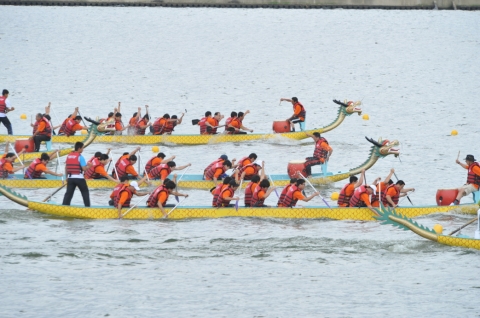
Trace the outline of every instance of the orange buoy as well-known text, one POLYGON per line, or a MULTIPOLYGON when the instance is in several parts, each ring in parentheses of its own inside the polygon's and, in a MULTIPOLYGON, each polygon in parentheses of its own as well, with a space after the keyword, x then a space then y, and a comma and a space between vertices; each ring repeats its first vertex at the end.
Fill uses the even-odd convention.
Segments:
POLYGON ((20 139, 16 139, 14 147, 16 152, 18 153, 27 146, 29 147, 24 151, 27 152, 34 152, 34 141, 28 138, 18 138, 20 139))
POLYGON ((436 201, 438 206, 447 206, 454 202, 458 194, 458 189, 438 189, 436 195, 436 201))
POLYGON ((298 178, 297 172, 299 172, 305 177, 307 177, 306 173, 304 172, 306 160, 293 160, 288 163, 287 171, 290 178, 298 178))
POLYGON ((273 124, 272 128, 275 133, 281 133, 290 132, 290 122, 286 121, 274 121, 273 124))

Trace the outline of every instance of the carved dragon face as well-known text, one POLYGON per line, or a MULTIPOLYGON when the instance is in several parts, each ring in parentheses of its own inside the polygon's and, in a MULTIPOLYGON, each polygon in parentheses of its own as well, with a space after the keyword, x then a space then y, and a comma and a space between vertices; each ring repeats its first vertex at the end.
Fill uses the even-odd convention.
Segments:
POLYGON ((347 106, 345 109, 345 111, 349 114, 358 113, 358 115, 361 115, 362 111, 361 107, 359 106, 362 104, 361 101, 354 101, 356 102, 344 100, 344 104, 348 105, 347 106))
POLYGON ((395 157, 399 157, 400 151, 398 148, 394 148, 399 146, 399 144, 398 140, 394 140, 392 141, 379 139, 378 142, 373 140, 372 138, 368 139, 370 138, 365 137, 368 141, 372 143, 375 147, 376 154, 380 157, 384 157, 391 154, 395 155, 395 157))

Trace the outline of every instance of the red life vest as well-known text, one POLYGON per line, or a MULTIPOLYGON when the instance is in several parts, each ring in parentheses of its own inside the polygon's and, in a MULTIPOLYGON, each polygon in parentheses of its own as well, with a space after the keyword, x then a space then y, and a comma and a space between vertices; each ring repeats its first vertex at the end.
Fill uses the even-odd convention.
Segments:
POLYGON ((352 184, 348 183, 342 188, 339 194, 338 203, 339 207, 341 203, 342 204, 346 204, 348 207, 352 195, 348 196, 346 194, 346 189, 352 184))
POLYGON ((97 179, 101 177, 101 175, 95 172, 95 169, 99 166, 103 166, 105 165, 101 164, 97 158, 94 158, 92 161, 92 165, 85 173, 85 178, 90 179, 97 179))
POLYGON ((0 95, 0 113, 6 113, 6 97, 2 95, 1 97, 0 95))
POLYGON ((165 192, 167 195, 167 200, 161 204, 163 205, 161 206, 165 206, 168 199, 169 193, 167 188, 163 185, 157 187, 153 193, 151 194, 147 200, 147 206, 152 207, 157 207, 158 205, 158 197, 161 192, 165 192))
MULTIPOLYGON (((50 123, 46 118, 42 117, 41 121, 43 121, 45 122, 45 126, 44 130, 38 133, 38 135, 44 135, 48 137, 51 137, 52 131, 50 123)), ((35 132, 37 128, 38 130, 38 126, 39 122, 38 123, 35 130, 35 132)))
POLYGON ((256 207, 263 206, 264 204, 264 200, 266 199, 260 199, 259 196, 261 192, 265 193, 265 192, 262 187, 261 188, 258 184, 253 193, 252 201, 252 205, 250 205, 256 207))
POLYGON ((206 124, 207 120, 207 117, 203 117, 198 123, 198 124, 200 127, 200 134, 206 134, 207 132, 207 128, 206 124))
POLYGON ((37 165, 41 163, 41 159, 40 158, 36 158, 29 166, 25 172, 24 177, 24 179, 37 179, 41 177, 42 171, 35 171, 37 165))
POLYGON ((397 205, 399 200, 400 195, 400 191, 395 187, 395 184, 391 184, 390 187, 389 185, 385 191, 385 195, 383 197, 382 202, 384 206, 391 206, 391 204, 387 201, 386 196, 387 190, 393 187, 395 188, 396 194, 392 197, 391 198, 393 202, 397 205))
POLYGON ((476 175, 473 171, 473 167, 478 166, 476 167, 480 167, 479 163, 477 162, 475 162, 468 167, 467 184, 476 184, 474 185, 480 186, 480 176, 476 175))
POLYGON ((322 159, 326 160, 326 159, 328 155, 328 151, 324 149, 321 147, 321 143, 324 142, 328 145, 328 141, 325 138, 321 137, 320 138, 316 143, 314 152, 313 156, 316 158, 322 159))
POLYGON ((148 173, 155 167, 157 166, 153 166, 152 162, 153 162, 154 158, 155 159, 160 157, 155 156, 153 157, 147 161, 145 168, 145 173, 148 173))
POLYGON ((244 166, 244 161, 247 159, 251 159, 247 156, 245 157, 243 157, 237 161, 237 164, 239 168, 244 166))
POLYGON ((171 121, 167 122, 165 129, 164 127, 164 131, 165 133, 169 133, 173 132, 175 127, 176 127, 177 123, 176 121, 171 121))
POLYGON ((214 207, 216 207, 217 202, 220 194, 223 189, 224 186, 227 186, 223 184, 218 184, 214 189, 212 193, 213 194, 212 205, 214 207))
POLYGON ((6 159, 5 158, 1 158, 3 159, 0 159, 0 178, 7 178, 9 173, 7 170, 4 170, 4 164, 6 163, 6 159))
POLYGON ((150 170, 149 174, 149 178, 154 179, 160 179, 161 177, 161 172, 165 170, 169 173, 167 174, 168 176, 171 172, 171 168, 167 165, 169 164, 161 164, 157 166, 150 170))
POLYGON ((135 126, 136 130, 136 134, 139 135, 145 135, 146 129, 148 127, 142 128, 140 127, 142 126, 146 126, 147 124, 147 120, 143 119, 137 122, 135 126))
POLYGON ((301 117, 306 118, 306 111, 304 107, 300 102, 296 102, 294 106, 293 104, 293 109, 295 112, 296 105, 302 106, 301 107, 301 111, 298 115, 298 117, 301 117))
MULTIPOLYGON (((68 119, 67 119, 65 124, 64 133, 67 137, 75 134, 75 130, 74 132, 73 128, 74 127, 76 123, 77 124, 75 120, 70 118, 68 119)), ((63 123, 62 126, 63 128, 63 123)))
POLYGON ((228 186, 222 190, 218 198, 217 202, 216 207, 224 207, 229 205, 230 204, 230 200, 225 200, 223 199, 223 195, 225 192, 229 192, 228 197, 233 197, 234 193, 233 189, 229 186, 228 186))
POLYGON ((364 184, 356 189, 355 190, 352 197, 351 198, 349 204, 350 207, 365 207, 366 205, 360 198, 361 194, 366 193, 368 193, 364 184))
POLYGON ((165 118, 161 117, 163 118, 159 118, 154 122, 153 127, 153 134, 156 135, 160 135, 164 133, 164 130, 167 122, 165 118))
POLYGON ((61 126, 59 130, 58 135, 64 135, 65 133, 66 126, 67 122, 70 118, 66 118, 68 119, 65 119, 61 126))
POLYGON ((251 180, 252 177, 257 174, 260 169, 261 168, 257 165, 253 163, 249 164, 240 168, 239 169, 239 173, 240 177, 241 175, 248 167, 252 167, 254 169, 254 173, 249 175, 245 175, 244 178, 246 180, 251 180))
MULTIPOLYGON (((216 134, 217 132, 217 128, 214 128, 208 127, 212 129, 210 130, 209 134, 216 134)), ((213 126, 216 127, 219 125, 219 121, 217 119, 213 118, 213 119, 215 122, 213 126)))
POLYGON ((205 175, 205 179, 208 180, 212 180, 215 174, 215 171, 220 168, 221 168, 224 174, 225 170, 224 166, 223 161, 215 164, 207 171, 206 171, 205 175))
POLYGON ((386 190, 389 186, 390 185, 385 185, 384 182, 379 182, 376 187, 376 191, 377 190, 375 194, 372 194, 371 199, 371 203, 378 201, 382 201, 382 203, 385 199, 385 196, 386 190))
POLYGON ((112 177, 116 178, 116 175, 115 170, 119 168, 118 167, 120 163, 123 160, 121 159, 127 158, 128 160, 129 156, 130 155, 125 155, 124 157, 122 154, 122 157, 121 155, 115 164, 115 168, 112 171, 112 177))
POLYGON ((277 206, 279 206, 284 200, 288 191, 293 184, 290 184, 286 186, 285 185, 284 189, 283 189, 281 194, 277 203, 277 206))
POLYGON ((128 193, 128 197, 126 201, 123 203, 122 207, 130 207, 130 202, 133 195, 133 192, 130 190, 129 185, 124 184, 120 184, 123 186, 115 190, 117 187, 114 188, 114 197, 113 199, 115 208, 116 207, 118 207, 118 205, 122 192, 126 191, 128 193))
POLYGON ((244 202, 245 206, 252 206, 252 201, 253 195, 255 188, 259 183, 249 182, 251 183, 248 183, 245 189, 245 193, 244 202))
POLYGON ((83 174, 83 171, 79 161, 80 153, 73 151, 67 156, 66 163, 66 170, 68 175, 74 175, 83 174))
POLYGON ((204 170, 204 174, 206 174, 206 172, 210 170, 213 166, 219 162, 224 162, 224 160, 220 158, 218 159, 217 159, 206 167, 204 170))
POLYGON ((233 119, 234 118, 230 117, 226 119, 225 124, 225 132, 229 127, 227 126, 229 126, 233 119))
POLYGON ((123 158, 119 163, 117 167, 118 178, 120 178, 123 176, 127 175, 127 173, 126 171, 128 166, 132 166, 132 164, 130 162, 129 158, 123 158))
POLYGON ((291 185, 287 192, 283 201, 281 202, 282 206, 288 207, 292 207, 295 206, 298 200, 299 199, 294 199, 294 195, 296 192, 300 192, 300 191, 296 185, 291 185))
POLYGON ((95 157, 93 157, 87 161, 89 162, 87 163, 92 163, 92 165, 98 165, 100 162, 98 158, 94 156, 95 157))
POLYGON ((241 128, 242 124, 242 122, 236 117, 232 119, 230 123, 231 126, 234 126, 235 130, 236 131, 230 132, 229 133, 229 134, 233 134, 237 133, 240 128, 241 128))

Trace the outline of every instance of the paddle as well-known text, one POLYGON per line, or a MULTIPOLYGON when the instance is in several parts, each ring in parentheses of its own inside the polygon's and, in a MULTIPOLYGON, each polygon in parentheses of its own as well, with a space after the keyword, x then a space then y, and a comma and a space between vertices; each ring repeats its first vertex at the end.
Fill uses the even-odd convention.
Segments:
MULTIPOLYGON (((192 166, 188 166, 190 167, 187 167, 180 177, 177 181, 176 184, 177 185, 184 175, 190 168, 192 166)), ((177 195, 175 195, 175 198, 178 203, 179 201, 179 199, 177 195)))
MULTIPOLYGON (((57 160, 59 164, 60 168, 60 170, 64 172, 66 170, 62 169, 60 159, 59 152, 57 152, 57 160)), ((62 184, 64 181, 63 172, 62 175, 62 184)))
POLYGON ((68 184, 66 183, 65 182, 62 186, 57 189, 50 195, 41 202, 44 202, 49 201, 50 198, 63 188, 68 184))
POLYGON ((459 228, 453 231, 449 234, 448 235, 450 236, 454 234, 462 229, 476 221, 478 219, 476 216, 475 218, 471 220, 459 228))
MULTIPOLYGON (((271 185, 275 187, 275 185, 273 181, 273 180, 269 174, 268 177, 270 181, 270 182, 273 184, 271 185)), ((276 190, 274 190, 277 196, 278 199, 280 197, 278 193, 276 188, 274 189, 276 190)))
MULTIPOLYGON (((299 174, 312 188, 315 192, 318 192, 310 182, 307 178, 305 178, 300 172, 299 174)), ((330 205, 327 202, 321 194, 319 194, 319 195, 325 204, 331 209, 330 205)))
MULTIPOLYGON (((49 105, 50 109, 54 115, 58 123, 62 123, 58 118, 55 111, 54 112, 53 107, 52 109, 49 101, 49 105)), ((54 131, 53 128, 52 131, 54 131)))
MULTIPOLYGON (((143 195, 138 201, 137 199, 137 202, 131 207, 123 214, 122 214, 120 218, 122 218, 126 215, 134 208, 143 200, 145 199, 143 195)), ((147 195, 150 196, 153 191, 152 192, 147 195)))
POLYGON ((184 197, 184 199, 183 199, 175 205, 176 206, 171 209, 173 210, 171 210, 167 213, 168 214, 164 216, 164 218, 168 218, 169 215, 184 201, 189 197, 184 197))
MULTIPOLYGON (((119 178, 117 170, 115 164, 114 164, 113 168, 115 172, 116 179, 119 180, 119 178)), ((113 153, 112 152, 112 162, 114 158, 113 153)))
MULTIPOLYGON (((239 203, 240 200, 236 200, 235 207, 236 211, 238 211, 239 203)), ((239 194, 240 194, 242 186, 243 180, 244 179, 241 179, 239 187, 239 194)))
MULTIPOLYGON (((408 195, 408 193, 406 196, 408 200, 411 204, 413 207, 413 204, 411 200, 408 195)), ((398 182, 398 180, 399 180, 395 172, 394 171, 394 175, 398 182)))
POLYGON ((81 116, 82 117, 82 121, 86 128, 87 126, 87 125, 84 120, 82 115, 81 115, 79 110, 77 111, 80 117, 81 116))
MULTIPOLYGON (((12 149, 16 156, 20 162, 23 167, 24 165, 22 161, 18 155, 18 154, 15 149, 15 147, 12 147, 12 149)), ((25 148, 28 148, 28 145, 26 145, 25 148)))

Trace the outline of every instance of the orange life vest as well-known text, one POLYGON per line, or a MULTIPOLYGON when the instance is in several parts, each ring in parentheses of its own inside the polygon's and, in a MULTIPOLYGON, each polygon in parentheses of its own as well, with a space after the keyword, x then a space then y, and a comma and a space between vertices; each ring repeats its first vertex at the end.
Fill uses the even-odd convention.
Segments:
POLYGON ((126 171, 128 166, 132 166, 132 164, 130 162, 129 158, 123 158, 119 163, 117 168, 118 178, 120 178, 123 176, 127 175, 127 173, 126 171))
POLYGON ((229 185, 222 184, 218 184, 214 189, 212 193, 213 194, 212 205, 212 206, 216 207, 217 206, 217 202, 222 190, 229 185))
POLYGON ((389 189, 393 187, 395 190, 396 194, 392 197, 391 198, 392 200, 395 204, 396 205, 398 204, 400 195, 400 191, 395 187, 395 184, 391 184, 390 187, 389 185, 385 191, 385 195, 383 197, 382 202, 384 206, 391 206, 389 202, 388 202, 386 198, 386 194, 389 189))
POLYGON ((203 117, 198 123, 198 124, 200 127, 200 134, 206 134, 207 132, 207 128, 206 124, 207 120, 207 117, 203 117))
POLYGON ((165 192, 167 195, 167 200, 161 204, 163 205, 161 206, 165 206, 168 199, 169 194, 168 190, 164 185, 160 185, 160 186, 156 188, 154 192, 151 194, 147 200, 147 206, 152 207, 157 207, 158 205, 158 197, 161 192, 165 192))
POLYGON ((114 197, 113 199, 115 208, 116 207, 118 207, 118 203, 119 203, 122 192, 126 191, 128 195, 128 196, 127 200, 123 203, 122 207, 130 207, 130 203, 133 195, 133 192, 130 190, 129 185, 124 184, 120 184, 123 186, 121 187, 120 187, 116 190, 114 188, 114 197))
POLYGON ((251 180, 251 178, 255 175, 257 175, 260 168, 259 166, 253 163, 251 164, 249 164, 238 169, 239 171, 239 173, 240 177, 242 173, 249 167, 253 168, 254 169, 254 173, 249 175, 245 175, 244 178, 246 180, 251 180))
POLYGON ((320 137, 318 141, 316 143, 314 152, 313 157, 326 160, 326 159, 328 155, 328 151, 324 149, 321 147, 321 143, 324 142, 328 145, 328 141, 325 138, 321 137, 320 137))
POLYGON ((367 205, 361 200, 360 196, 364 193, 368 193, 364 184, 356 189, 355 190, 352 197, 351 198, 349 204, 350 207, 364 207, 367 205))
POLYGON ((249 182, 246 187, 245 189, 245 193, 244 202, 245 206, 252 206, 252 203, 253 193, 255 189, 255 187, 259 184, 258 182, 254 183, 255 182, 249 182))
POLYGON ((157 166, 158 165, 154 166, 153 165, 152 163, 154 159, 158 158, 160 157, 155 156, 153 157, 147 161, 145 168, 145 172, 143 173, 149 173, 153 168, 157 166))
POLYGON ((164 129, 164 133, 169 133, 173 132, 175 127, 176 127, 177 123, 177 121, 168 121, 164 129))
POLYGON ((36 158, 29 166, 25 172, 24 177, 24 179, 37 179, 41 177, 42 171, 35 171, 37 165, 41 163, 41 159, 40 158, 36 158))
POLYGON ((51 133, 52 133, 50 122, 45 118, 43 116, 41 120, 36 122, 34 126, 33 133, 34 133, 37 131, 39 123, 42 121, 45 122, 45 126, 44 130, 38 133, 38 135, 44 135, 48 137, 51 137, 51 133))
POLYGON ((277 206, 281 206, 280 205, 284 200, 288 191, 293 184, 288 184, 290 185, 285 186, 280 195, 279 199, 277 203, 277 206))
POLYGON ((207 166, 204 170, 204 174, 207 174, 205 173, 211 169, 209 168, 211 168, 216 164, 219 162, 224 162, 224 160, 220 158, 218 159, 217 159, 207 166))
POLYGON ((68 175, 74 175, 83 174, 83 171, 79 161, 80 153, 73 151, 67 156, 66 163, 66 170, 68 175))
POLYGON ((296 185, 291 185, 286 194, 284 199, 280 204, 285 207, 291 207, 295 206, 298 200, 299 199, 294 199, 294 195, 296 192, 300 192, 300 191, 296 185))
POLYGON ((65 132, 67 122, 70 118, 70 117, 66 119, 65 119, 62 124, 59 130, 58 135, 62 135, 66 133, 65 132))
MULTIPOLYGON (((77 124, 75 120, 70 118, 71 119, 67 119, 64 130, 64 134, 68 137, 75 134, 75 130, 74 132, 73 127, 77 124)), ((62 126, 63 128, 63 125, 62 126)))
POLYGON ((476 175, 473 171, 473 167, 478 167, 480 166, 478 162, 475 162, 468 167, 467 184, 476 184, 474 185, 480 186, 480 176, 476 175))
POLYGON ((167 121, 166 119, 162 117, 163 118, 159 118, 154 122, 153 127, 153 134, 156 135, 160 135, 164 133, 164 130, 166 126, 167 121))
POLYGON ((223 172, 222 173, 226 172, 225 171, 224 164, 223 166, 223 161, 215 164, 207 171, 206 171, 205 175, 205 179, 208 180, 212 180, 214 176, 217 169, 221 168, 223 172))
POLYGON ((92 166, 85 172, 85 178, 88 179, 97 179, 101 177, 101 175, 94 171, 99 166, 103 166, 105 165, 101 164, 97 158, 94 158, 92 162, 92 166))
POLYGON ((225 124, 225 131, 228 131, 226 130, 230 127, 228 127, 231 123, 234 118, 232 117, 230 117, 226 119, 225 124))
POLYGON ((348 207, 352 195, 348 196, 346 194, 346 189, 350 186, 354 186, 350 183, 348 183, 342 188, 339 194, 338 203, 339 207, 342 204, 346 204, 348 207))
POLYGON ((171 172, 171 168, 167 165, 169 164, 160 164, 149 171, 149 178, 154 179, 160 179, 161 177, 161 172, 165 170, 168 172, 168 176, 171 172))
POLYGON ((4 164, 6 163, 6 159, 5 158, 1 158, 3 159, 0 159, 0 178, 7 178, 9 173, 7 170, 4 170, 4 164))
POLYGON ((306 111, 304 107, 300 102, 296 102, 294 106, 293 104, 293 109, 295 112, 296 105, 299 105, 301 108, 302 109, 300 113, 298 114, 298 118, 300 118, 300 117, 305 119, 306 117, 306 111))
POLYGON ((138 121, 135 126, 136 130, 136 134, 139 135, 145 135, 146 129, 146 127, 145 128, 141 128, 141 126, 145 126, 147 125, 147 120, 145 119, 141 119, 143 120, 138 121))
POLYGON ((218 198, 217 202, 216 207, 224 207, 229 205, 230 204, 230 200, 226 200, 223 198, 223 194, 226 192, 230 193, 228 195, 229 197, 233 197, 234 193, 233 189, 229 186, 226 186, 221 192, 218 198))
POLYGON ((263 206, 264 204, 264 200, 266 199, 260 199, 259 197, 261 193, 265 194, 265 192, 261 186, 259 185, 257 185, 253 193, 252 202, 251 206, 258 207, 263 206))

